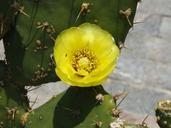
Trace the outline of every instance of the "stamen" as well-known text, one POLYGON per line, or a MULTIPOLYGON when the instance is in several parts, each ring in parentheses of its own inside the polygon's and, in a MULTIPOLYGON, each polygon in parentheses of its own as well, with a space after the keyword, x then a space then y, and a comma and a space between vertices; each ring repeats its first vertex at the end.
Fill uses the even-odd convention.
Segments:
POLYGON ((79 49, 75 51, 74 51, 72 59, 72 66, 75 70, 76 71, 77 71, 79 75, 80 72, 80 75, 84 75, 85 76, 87 74, 91 73, 97 66, 97 59, 94 53, 88 49, 82 48, 84 49, 79 49))

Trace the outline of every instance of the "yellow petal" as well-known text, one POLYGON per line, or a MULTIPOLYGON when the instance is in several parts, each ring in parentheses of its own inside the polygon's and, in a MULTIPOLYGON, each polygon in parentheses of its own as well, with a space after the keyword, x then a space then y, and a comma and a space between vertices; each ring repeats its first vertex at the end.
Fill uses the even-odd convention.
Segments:
POLYGON ((111 35, 106 31, 102 29, 98 26, 94 24, 84 23, 86 24, 81 25, 78 27, 73 27, 64 31, 60 34, 59 35, 56 40, 54 50, 54 56, 56 64, 56 68, 55 70, 57 74, 61 79, 62 80, 72 86, 87 87, 91 86, 95 86, 103 83, 116 65, 117 60, 120 52, 118 48, 115 43, 115 41, 111 35))

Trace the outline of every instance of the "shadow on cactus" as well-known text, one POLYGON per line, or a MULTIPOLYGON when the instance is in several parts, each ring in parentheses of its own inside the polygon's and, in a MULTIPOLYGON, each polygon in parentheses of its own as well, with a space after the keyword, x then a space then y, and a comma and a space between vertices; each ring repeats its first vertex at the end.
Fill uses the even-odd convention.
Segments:
POLYGON ((12 28, 4 37, 4 42, 5 49, 6 47, 5 53, 7 60, 8 69, 7 71, 8 73, 6 77, 8 79, 4 81, 8 82, 10 78, 12 82, 16 84, 16 86, 28 86, 39 85, 39 84, 51 81, 53 81, 57 80, 57 78, 55 74, 53 76, 54 71, 53 70, 53 66, 52 61, 50 58, 50 53, 48 54, 49 56, 49 60, 45 63, 47 64, 46 66, 42 66, 44 61, 44 59, 46 59, 43 52, 39 54, 35 54, 35 52, 27 50, 23 47, 22 40, 22 38, 18 31, 17 32, 16 28, 12 28))
POLYGON ((1 0, 0 3, 0 39, 2 39, 2 38, 7 32, 8 30, 9 32, 11 20, 13 19, 13 14, 12 10, 10 6, 11 6, 12 2, 11 0, 1 0))
POLYGON ((102 87, 94 87, 94 91, 92 88, 84 88, 70 87, 72 88, 68 89, 66 93, 61 98, 56 106, 55 111, 55 115, 53 121, 54 127, 63 127, 67 128, 72 127, 70 128, 83 127, 87 127, 89 126, 90 128, 95 126, 99 121, 104 126, 102 127, 107 127, 110 122, 113 119, 112 114, 112 109, 113 109, 115 105, 115 101, 113 101, 112 97, 111 97, 104 91, 102 87), (97 99, 98 93, 99 95, 99 99, 97 99), (105 116, 106 118, 104 119, 103 117, 105 116), (108 110, 109 111, 104 111, 104 110, 108 110), (63 120, 64 122, 60 122, 63 120), (68 123, 64 123, 65 121, 68 123), (101 100, 100 98, 101 95, 101 100))
POLYGON ((4 61, 0 61, 0 81, 4 79, 4 75, 6 66, 4 61))

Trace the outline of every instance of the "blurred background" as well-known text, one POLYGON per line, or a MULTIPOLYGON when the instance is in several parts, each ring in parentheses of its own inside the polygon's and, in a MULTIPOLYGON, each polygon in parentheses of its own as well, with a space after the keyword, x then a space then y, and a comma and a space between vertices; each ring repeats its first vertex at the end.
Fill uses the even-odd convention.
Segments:
MULTIPOLYGON (((155 105, 158 100, 167 98, 171 100, 171 0, 142 0, 139 5, 137 13, 135 19, 135 23, 133 29, 131 29, 127 37, 126 42, 125 48, 123 50, 116 69, 110 76, 104 85, 105 89, 113 95, 120 92, 127 91, 128 95, 125 99, 120 105, 120 108, 125 110, 124 111, 121 118, 127 119, 133 122, 140 122, 144 119, 146 115, 150 115, 146 122, 151 128, 158 128, 157 124, 155 123, 154 112, 155 105)), ((38 107, 47 101, 51 98, 67 88, 68 86, 61 82, 51 83, 45 84, 38 88, 36 88, 29 92, 29 98, 33 101, 37 98, 34 108, 38 107)), ((0 59, 4 59, 4 52, 3 45, 4 44, 0 43, 0 59)))

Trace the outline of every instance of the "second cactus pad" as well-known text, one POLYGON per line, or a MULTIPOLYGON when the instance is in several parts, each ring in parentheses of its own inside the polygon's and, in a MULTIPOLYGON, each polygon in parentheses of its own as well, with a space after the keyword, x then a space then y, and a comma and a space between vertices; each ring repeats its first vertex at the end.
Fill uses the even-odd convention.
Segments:
POLYGON ((103 90, 102 86, 97 86, 99 87, 81 88, 75 87, 71 87, 65 92, 56 97, 52 98, 53 99, 41 107, 34 111, 34 113, 30 115, 30 119, 27 124, 28 127, 33 128, 41 127, 42 128, 96 128, 97 124, 102 126, 99 128, 107 128, 111 122, 116 118, 112 116, 112 109, 115 108, 115 102, 114 102, 112 97, 103 90))
POLYGON ((116 128, 113 126, 122 126, 118 128, 147 128, 147 127, 140 125, 128 124, 119 120, 118 116, 117 116, 113 114, 113 110, 116 110, 116 104, 111 95, 106 92, 105 91, 102 86, 98 86, 94 87, 89 87, 85 88, 75 87, 71 87, 66 91, 55 97, 54 97, 48 102, 30 114, 30 117, 28 121, 26 126, 30 128, 35 128, 39 127, 44 128, 116 128))
POLYGON ((156 112, 157 122, 161 128, 171 128, 171 101, 169 100, 161 100, 163 101, 159 101, 157 104, 156 112))

